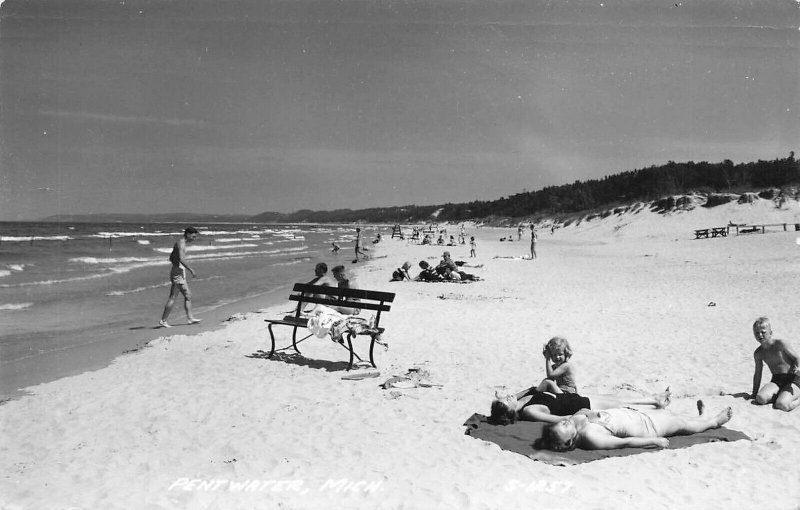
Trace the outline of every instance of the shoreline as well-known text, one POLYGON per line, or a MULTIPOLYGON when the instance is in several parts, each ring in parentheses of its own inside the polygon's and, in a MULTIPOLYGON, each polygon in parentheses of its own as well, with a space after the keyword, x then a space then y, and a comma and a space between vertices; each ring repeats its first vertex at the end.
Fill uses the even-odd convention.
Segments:
MULTIPOLYGON (((786 454, 800 449, 800 412, 786 413, 753 404, 737 395, 748 390, 753 375, 751 322, 762 314, 771 317, 776 336, 795 342, 800 337, 790 280, 799 273, 795 235, 769 235, 693 241, 685 219, 672 226, 639 215, 640 226, 609 221, 539 236, 539 260, 525 260, 528 242, 499 242, 511 229, 468 229, 478 237, 476 268, 466 270, 483 278, 473 283, 389 282, 392 270, 406 260, 415 262, 438 258, 445 249, 468 262, 469 247, 420 246, 386 238, 368 263, 347 264, 362 288, 397 293, 391 309, 381 320, 389 350, 376 349, 379 378, 346 381, 347 352, 328 339, 312 339, 301 345, 302 356, 265 356, 269 343, 261 313, 251 313, 216 330, 158 338, 106 368, 36 386, 33 395, 0 405, 0 424, 7 439, 0 465, 10 476, 0 480, 0 503, 25 507, 74 506, 85 508, 250 508, 259 507, 387 509, 402 508, 492 508, 529 505, 532 497, 544 508, 751 508, 768 498, 774 508, 790 508, 800 496, 800 490, 782 481, 800 476, 800 466, 785 463, 786 454), (696 413, 696 400, 703 399, 711 412, 730 405, 735 413, 728 427, 746 433, 753 440, 699 445, 680 450, 655 451, 568 467, 546 465, 465 435, 463 422, 474 413, 487 413, 495 389, 520 390, 543 378, 541 345, 554 335, 566 336, 573 345, 579 393, 644 395, 672 387, 674 413, 696 413), (434 387, 382 389, 381 383, 416 366, 429 371, 434 387), (785 464, 785 477, 760 478, 764 465, 785 464), (226 488, 254 481, 265 490, 233 491, 226 488), (202 482, 225 481, 225 490, 197 489, 202 482), (565 491, 524 490, 557 481, 565 491), (335 490, 341 480, 372 491, 335 490), (740 480, 761 480, 756 490, 740 480)), ((284 309, 278 304, 263 313, 272 314, 284 309)))
POLYGON ((87 333, 87 341, 81 344, 53 350, 3 364, 0 376, 0 402, 16 399, 31 394, 29 388, 37 385, 56 381, 60 379, 98 370, 108 367, 118 358, 142 348, 151 342, 163 337, 181 334, 188 335, 196 335, 223 328, 227 319, 238 313, 244 313, 275 306, 280 302, 280 295, 287 289, 278 288, 256 296, 252 296, 230 303, 223 304, 201 313, 202 323, 191 325, 186 324, 179 305, 174 312, 181 322, 174 322, 169 329, 159 328, 150 324, 157 324, 157 317, 146 325, 129 327, 122 332, 112 328, 95 328, 87 333))

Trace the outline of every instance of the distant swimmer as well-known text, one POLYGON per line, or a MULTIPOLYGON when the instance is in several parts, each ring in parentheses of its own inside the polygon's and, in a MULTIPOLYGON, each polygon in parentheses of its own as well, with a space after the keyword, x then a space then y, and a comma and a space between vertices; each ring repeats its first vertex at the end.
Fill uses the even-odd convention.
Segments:
POLYGON ((198 230, 193 227, 187 227, 184 232, 183 237, 176 242, 170 255, 169 259, 172 265, 170 275, 171 287, 169 297, 165 306, 159 325, 162 327, 170 327, 167 321, 179 293, 183 294, 184 298, 184 306, 189 325, 201 322, 196 318, 192 315, 191 304, 191 293, 187 285, 185 270, 189 270, 193 277, 197 277, 194 271, 186 262, 186 247, 187 243, 194 242, 199 234, 198 230))

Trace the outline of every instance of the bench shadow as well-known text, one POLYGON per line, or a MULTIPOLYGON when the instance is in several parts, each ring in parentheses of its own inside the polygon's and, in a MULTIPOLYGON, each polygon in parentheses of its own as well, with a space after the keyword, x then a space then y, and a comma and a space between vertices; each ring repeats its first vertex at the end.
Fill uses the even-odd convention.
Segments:
POLYGON ((244 356, 249 358, 280 362, 317 369, 322 369, 328 372, 347 372, 348 362, 344 361, 338 361, 320 360, 311 358, 307 358, 300 354, 294 353, 290 353, 276 352, 270 359, 268 351, 259 350, 254 353, 244 356))

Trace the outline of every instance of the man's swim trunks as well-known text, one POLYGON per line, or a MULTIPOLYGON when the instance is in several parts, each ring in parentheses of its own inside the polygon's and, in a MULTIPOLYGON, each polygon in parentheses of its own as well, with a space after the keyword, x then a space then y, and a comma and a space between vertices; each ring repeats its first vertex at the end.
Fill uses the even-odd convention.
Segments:
POLYGON ((582 409, 590 409, 590 400, 587 398, 574 393, 553 394, 539 391, 532 389, 526 395, 531 395, 531 399, 525 404, 525 407, 535 404, 546 406, 552 415, 561 416, 570 416, 582 409))
POLYGON ((800 388, 800 374, 794 373, 785 373, 783 374, 773 374, 772 377, 771 382, 775 384, 782 389, 786 386, 793 384, 800 388))
POLYGON ((182 266, 178 265, 173 265, 170 272, 170 279, 171 283, 178 285, 187 285, 185 274, 185 270, 182 266))

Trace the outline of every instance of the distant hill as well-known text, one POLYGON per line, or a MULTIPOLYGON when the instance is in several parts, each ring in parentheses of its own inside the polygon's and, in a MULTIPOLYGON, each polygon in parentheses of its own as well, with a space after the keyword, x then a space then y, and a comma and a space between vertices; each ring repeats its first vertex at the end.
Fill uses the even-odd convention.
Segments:
POLYGON ((103 223, 107 222, 120 223, 211 223, 223 222, 236 223, 250 222, 248 215, 218 215, 187 213, 149 214, 111 214, 55 215, 42 218, 41 221, 50 222, 85 223, 103 223))
MULTIPOLYGON (((234 215, 211 215, 186 213, 141 215, 124 214, 82 215, 60 215, 47 217, 42 221, 83 222, 165 222, 188 223, 238 222, 249 223, 371 223, 394 224, 472 221, 496 225, 538 221, 547 218, 563 221, 593 212, 605 211, 635 203, 655 203, 681 195, 702 194, 710 200, 704 207, 713 207, 720 194, 770 190, 786 199, 800 199, 800 164, 792 151, 787 158, 736 164, 729 160, 717 163, 699 162, 678 163, 671 161, 666 164, 624 172, 596 179, 520 193, 494 200, 463 203, 419 206, 413 205, 352 210, 316 211, 305 209, 291 213, 265 212, 254 216, 234 215)), ((661 204, 656 206, 669 208, 670 204, 661 204)))
POLYGON ((663 165, 629 171, 597 179, 550 187, 489 201, 423 206, 410 205, 406 206, 353 210, 317 211, 303 210, 288 214, 265 213, 252 217, 251 221, 264 222, 355 223, 416 223, 473 221, 489 224, 512 223, 516 221, 536 221, 543 218, 567 218, 589 212, 606 210, 636 202, 649 203, 668 197, 698 193, 711 197, 708 207, 713 206, 716 195, 754 190, 776 189, 788 198, 797 198, 800 181, 800 165, 791 152, 788 158, 736 164, 729 160, 717 163, 700 162, 668 163, 663 165))

